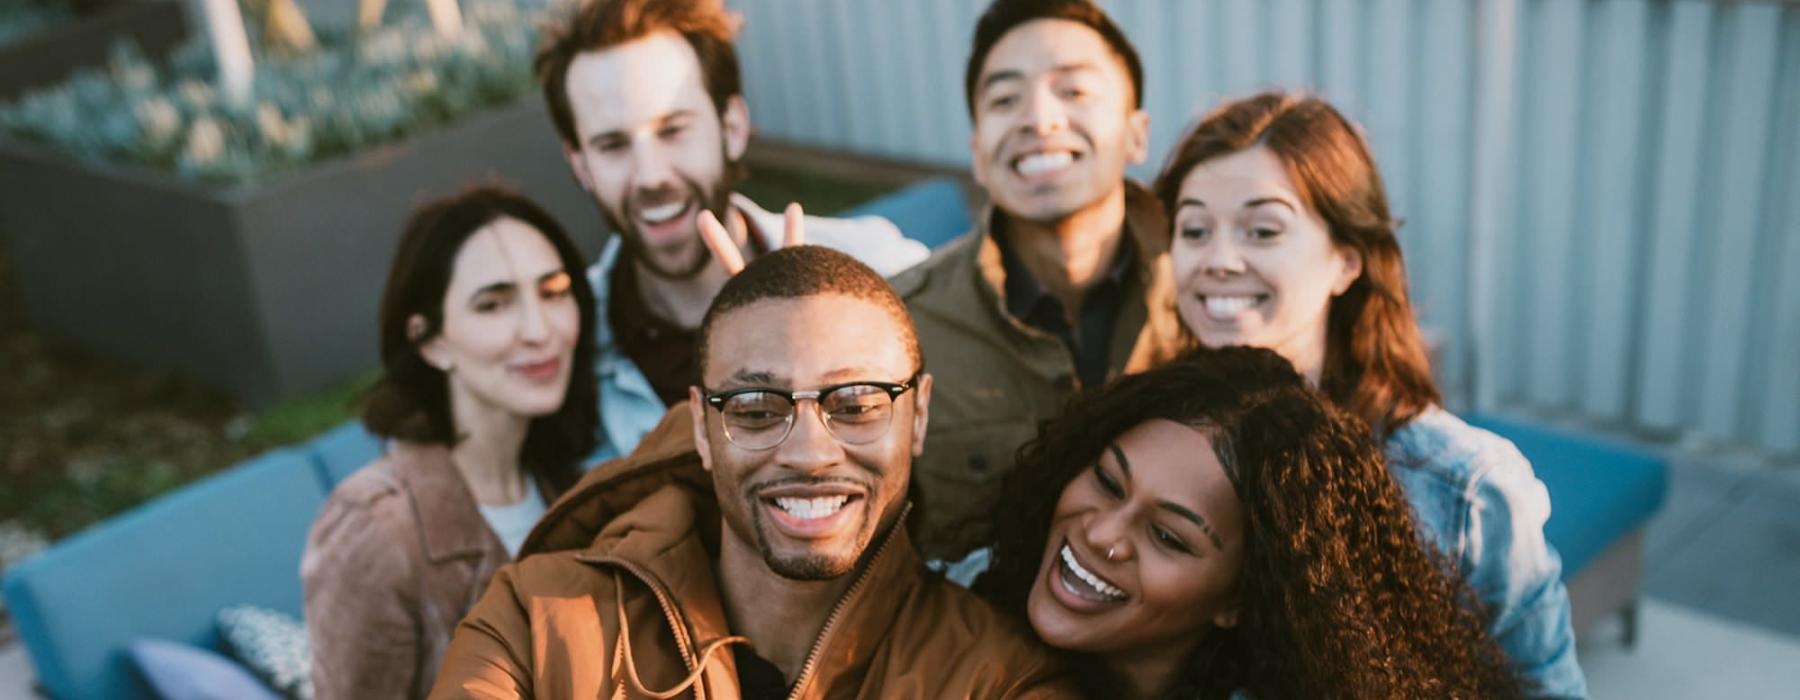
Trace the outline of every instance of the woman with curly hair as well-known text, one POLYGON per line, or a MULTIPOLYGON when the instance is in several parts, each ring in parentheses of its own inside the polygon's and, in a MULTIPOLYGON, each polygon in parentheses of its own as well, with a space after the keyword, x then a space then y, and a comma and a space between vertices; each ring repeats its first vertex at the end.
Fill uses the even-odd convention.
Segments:
POLYGON ((1361 418, 1382 442, 1389 471, 1402 487, 1425 538, 1439 549, 1475 594, 1489 632, 1542 696, 1585 697, 1585 681, 1578 663, 1559 556, 1543 536, 1550 509, 1549 493, 1511 442, 1466 423, 1442 408, 1420 330, 1408 297, 1406 272, 1381 178, 1367 145, 1351 122, 1325 101, 1309 97, 1268 93, 1225 104, 1202 119, 1177 146, 1155 185, 1172 222, 1171 260, 1178 288, 1176 306, 1185 326, 1205 346, 1244 345, 1274 349, 1337 406, 1361 418))
POLYGON ((1519 695, 1519 678, 1469 607, 1466 592, 1418 536, 1409 506, 1360 421, 1331 407, 1305 385, 1286 360, 1264 349, 1210 349, 1080 396, 1019 452, 991 568, 979 587, 1005 608, 1026 617, 1045 643, 1065 651, 1091 696, 1131 698, 1225 698, 1241 692, 1256 698, 1499 698, 1519 695))

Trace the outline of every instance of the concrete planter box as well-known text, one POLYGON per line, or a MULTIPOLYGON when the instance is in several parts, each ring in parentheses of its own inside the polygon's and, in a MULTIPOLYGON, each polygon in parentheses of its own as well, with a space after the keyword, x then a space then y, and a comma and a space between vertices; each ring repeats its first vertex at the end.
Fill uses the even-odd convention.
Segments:
POLYGON ((147 56, 160 56, 187 36, 187 23, 181 3, 173 0, 117 0, 113 2, 77 3, 79 15, 69 21, 0 46, 0 101, 8 100, 32 88, 46 86, 60 82, 76 69, 105 63, 114 44, 121 39, 132 39, 147 56))
POLYGON ((162 172, 79 162, 33 145, 0 140, 0 217, 28 321, 44 333, 73 343, 99 356, 181 375, 258 405, 326 386, 378 365, 376 317, 382 285, 405 218, 417 204, 482 181, 511 184, 546 207, 591 256, 602 236, 596 207, 571 176, 540 98, 529 93, 510 106, 488 111, 402 142, 252 185, 222 188, 186 182, 162 172))

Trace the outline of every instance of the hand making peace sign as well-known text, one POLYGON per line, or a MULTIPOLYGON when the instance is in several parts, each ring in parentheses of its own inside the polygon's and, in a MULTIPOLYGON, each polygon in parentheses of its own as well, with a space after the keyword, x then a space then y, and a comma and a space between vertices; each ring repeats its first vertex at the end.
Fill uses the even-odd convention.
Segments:
MULTIPOLYGON (((699 230, 703 241, 728 274, 735 275, 746 266, 740 249, 722 223, 708 210, 703 210, 698 217, 699 230)), ((784 233, 780 248, 792 247, 805 244, 804 227, 804 215, 801 205, 796 201, 786 207, 784 233)))

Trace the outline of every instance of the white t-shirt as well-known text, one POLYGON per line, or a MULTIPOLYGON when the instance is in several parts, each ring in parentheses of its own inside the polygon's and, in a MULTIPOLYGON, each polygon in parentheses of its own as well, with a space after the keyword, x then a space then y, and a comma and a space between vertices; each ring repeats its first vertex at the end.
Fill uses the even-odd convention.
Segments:
POLYGON ((526 537, 536 523, 546 511, 546 506, 532 477, 526 474, 524 497, 516 504, 505 506, 478 505, 478 509, 489 527, 498 537, 509 555, 516 556, 526 537))

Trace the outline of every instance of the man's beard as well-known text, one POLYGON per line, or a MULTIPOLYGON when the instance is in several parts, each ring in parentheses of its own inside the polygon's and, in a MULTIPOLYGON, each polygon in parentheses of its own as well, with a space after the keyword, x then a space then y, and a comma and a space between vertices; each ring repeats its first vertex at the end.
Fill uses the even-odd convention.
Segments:
POLYGON ((790 478, 774 483, 760 485, 747 494, 747 502, 752 505, 750 528, 754 534, 756 544, 766 566, 777 575, 793 580, 818 581, 835 579, 849 573, 861 561, 874 537, 869 533, 880 516, 871 511, 879 494, 879 484, 858 480, 853 480, 864 486, 865 495, 860 506, 864 521, 854 536, 859 540, 855 552, 846 558, 824 554, 810 553, 798 556, 781 556, 776 553, 768 535, 770 525, 765 522, 760 493, 770 487, 801 482, 854 481, 847 479, 790 478))
MULTIPOLYGON (((643 234, 637 227, 638 213, 645 207, 639 203, 647 199, 653 202, 652 207, 675 198, 671 195, 679 193, 688 201, 698 203, 722 222, 726 222, 730 204, 730 193, 721 181, 711 191, 689 177, 679 176, 680 187, 672 186, 647 198, 643 192, 634 193, 626 198, 621 216, 602 204, 599 208, 609 226, 621 237, 625 255, 643 266, 644 270, 655 276, 670 280, 687 280, 699 275, 714 260, 711 250, 701 242, 699 253, 691 264, 684 267, 671 269, 663 266, 652 256, 643 234)), ((698 216, 697 212, 683 216, 698 216)))

